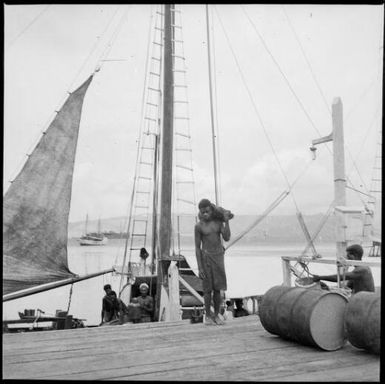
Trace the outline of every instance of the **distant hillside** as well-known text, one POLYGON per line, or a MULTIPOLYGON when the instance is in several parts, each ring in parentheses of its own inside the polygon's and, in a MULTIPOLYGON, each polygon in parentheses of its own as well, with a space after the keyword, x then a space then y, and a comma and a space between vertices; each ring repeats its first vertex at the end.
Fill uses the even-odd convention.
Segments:
MULTIPOLYGON (((305 238, 296 216, 268 216, 242 239, 243 244, 249 244, 265 242, 283 242, 287 243, 298 242, 302 242, 305 238)), ((115 217, 113 218, 103 219, 101 223, 102 231, 106 233, 111 232, 118 234, 122 232, 127 232, 127 227, 126 218, 122 217, 115 217)), ((236 236, 250 226, 258 217, 247 215, 239 215, 230 221, 231 226, 232 236, 236 236)), ((334 227, 334 217, 330 217, 321 232, 318 241, 323 242, 335 242, 334 227)), ((193 230, 195 222, 193 216, 182 218, 181 231, 187 241, 193 243, 193 230)), ((315 215, 303 216, 310 234, 314 233, 323 217, 320 213, 315 215)), ((85 221, 69 223, 69 237, 71 238, 80 236, 84 233, 85 221)), ((97 226, 97 220, 88 222, 88 230, 91 232, 96 230, 97 226)), ((151 219, 149 224, 151 226, 151 219)))

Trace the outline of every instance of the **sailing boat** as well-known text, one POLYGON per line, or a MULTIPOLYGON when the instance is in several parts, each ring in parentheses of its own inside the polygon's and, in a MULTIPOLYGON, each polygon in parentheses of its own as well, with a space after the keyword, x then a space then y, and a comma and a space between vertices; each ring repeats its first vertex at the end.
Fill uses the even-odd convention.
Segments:
MULTIPOLYGON (((68 269, 66 250, 66 235, 77 135, 84 96, 98 69, 93 74, 69 96, 67 101, 57 114, 53 122, 28 160, 21 173, 12 183, 4 199, 4 237, 5 241, 4 254, 4 280, 8 293, 46 283, 66 280, 65 284, 70 284, 74 281, 72 272, 68 269), (57 157, 61 150, 67 150, 68 154, 63 156, 64 162, 57 157), (45 245, 36 249, 32 241, 36 241, 45 245), (66 190, 60 195, 60 185, 66 190), (52 206, 45 203, 49 200, 53 200, 52 206), (55 151, 49 151, 49 147, 55 147, 55 151), (41 170, 36 174, 35 167, 41 170), (41 190, 42 185, 48 187, 41 190), (60 236, 60 242, 55 241, 60 236), (55 219, 60 218, 60 223, 55 219)), ((173 172, 170 167, 171 153, 166 137, 172 138, 172 86, 172 72, 168 72, 173 65, 167 65, 175 59, 169 44, 175 31, 170 27, 164 28, 165 45, 164 49, 168 51, 162 62, 163 76, 161 81, 164 89, 161 94, 164 102, 159 114, 155 117, 150 117, 156 125, 161 120, 164 131, 147 132, 148 136, 154 139, 153 155, 156 160, 153 164, 158 165, 162 164, 162 170, 158 169, 153 180, 159 178, 162 182, 153 199, 156 217, 151 221, 154 227, 153 236, 156 240, 151 251, 150 275, 158 279, 151 279, 156 287, 156 293, 164 298, 159 297, 158 313, 170 303, 174 310, 164 311, 169 313, 168 318, 178 317, 178 305, 175 301, 173 286, 174 278, 169 279, 169 268, 177 266, 182 259, 181 255, 170 252, 172 226, 171 213, 170 185, 173 172)), ((245 170, 255 156, 255 145, 251 150, 244 145, 245 141, 258 142, 263 135, 255 136, 255 124, 253 123, 250 130, 240 132, 232 126, 227 125, 227 132, 230 132, 232 145, 241 143, 238 161, 234 162, 234 156, 228 156, 228 166, 234 175, 243 176, 249 181, 255 180, 261 170, 257 167, 245 175, 240 170, 245 170)), ((276 172, 273 168, 274 159, 269 159, 268 172, 257 185, 247 184, 253 192, 253 197, 246 199, 244 194, 234 192, 234 185, 244 185, 243 179, 234 180, 227 196, 239 194, 240 207, 246 200, 262 200, 261 189, 276 172), (254 197, 258 190, 258 199, 254 197)), ((232 96, 227 109, 243 111, 240 99, 232 96)), ((169 26, 173 25, 173 7, 165 7, 164 19, 168 18, 169 26)), ((284 125, 277 124, 279 138, 287 127, 286 120, 284 125)), ((131 288, 140 280, 141 276, 128 275, 131 280, 136 279, 131 288)), ((280 113, 285 117, 284 103, 279 101, 280 113)), ((268 197, 276 190, 269 184, 268 197)), ((161 93, 157 89, 153 97, 158 98, 161 93)), ((295 140, 307 141, 300 135, 295 140)), ((275 93, 274 98, 282 97, 281 93, 275 93)), ((288 148, 292 144, 288 139, 285 144, 288 148)), ((297 170, 302 161, 292 168, 297 170)), ((229 94, 236 88, 233 83, 229 94)), ((237 121, 232 125, 243 125, 237 121)), ((178 45, 175 38, 172 45, 178 45)), ((126 291, 122 289, 122 298, 126 291)), ((156 103, 149 101, 150 106, 156 103)), ((155 42, 161 46, 162 42, 155 42)), ((160 78, 158 74, 153 77, 160 78)), ((273 121, 270 126, 274 128, 273 121)), ((324 195, 320 193, 319 199, 324 195)))
POLYGON ((98 228, 97 232, 88 233, 88 214, 86 215, 85 228, 84 235, 80 237, 79 241, 80 245, 85 246, 93 246, 106 245, 108 242, 108 238, 102 233, 101 228, 101 221, 99 217, 98 224, 98 228))
MULTIPOLYGON (((10 300, 65 285, 114 271, 115 268, 81 277, 76 276, 68 269, 67 254, 67 228, 70 205, 73 173, 80 120, 84 98, 94 76, 97 70, 75 91, 71 93, 31 154, 23 168, 12 183, 4 198, 4 224, 3 228, 4 240, 3 250, 4 258, 3 301, 10 300)), ((173 86, 171 6, 165 5, 165 56, 163 117, 162 144, 162 178, 155 174, 155 179, 160 181, 160 191, 153 192, 154 200, 153 245, 152 249, 156 251, 156 295, 164 313, 169 301, 174 303, 172 318, 179 318, 179 303, 179 292, 170 301, 171 294, 168 290, 168 265, 176 261, 187 267, 186 261, 179 255, 170 255, 172 182, 172 126, 173 114, 169 106, 173 104, 173 86), (160 206, 159 223, 157 207, 160 206), (160 198, 159 203, 156 199, 159 193, 160 198)), ((194 284, 198 290, 200 283, 191 270, 185 273, 185 279, 190 278, 190 284, 194 284)), ((90 239, 95 246, 96 237, 86 234, 81 240, 82 245, 89 244, 90 239)), ((150 280, 152 284, 153 278, 155 253, 153 257, 150 280)), ((167 313, 165 319, 169 318, 167 313)))

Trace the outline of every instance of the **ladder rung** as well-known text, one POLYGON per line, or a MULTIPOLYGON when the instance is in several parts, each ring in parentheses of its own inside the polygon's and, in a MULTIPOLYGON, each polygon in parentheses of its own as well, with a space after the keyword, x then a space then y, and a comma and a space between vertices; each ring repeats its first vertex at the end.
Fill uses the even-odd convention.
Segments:
POLYGON ((162 43, 156 42, 154 40, 153 44, 158 45, 162 47, 164 45, 162 43))
POLYGON ((148 120, 152 121, 157 122, 157 119, 149 117, 146 116, 145 119, 148 120))
POLYGON ((147 210, 148 206, 140 205, 139 205, 135 205, 135 208, 146 208, 147 210))
POLYGON ((176 58, 180 59, 185 60, 185 57, 178 55, 173 54, 172 56, 175 58, 176 58))
POLYGON ((371 179, 374 181, 381 181, 381 179, 371 179))
POLYGON ((162 16, 165 14, 159 11, 156 11, 156 14, 158 14, 162 16))
POLYGON ((195 203, 191 201, 182 199, 178 198, 180 199, 177 199, 177 201, 181 201, 192 205, 195 205, 195 203))
POLYGON ((152 56, 151 59, 154 60, 159 61, 160 63, 161 59, 154 56, 152 56))
POLYGON ((192 149, 188 148, 175 148, 176 151, 185 151, 192 152, 192 149))
POLYGON ((134 219, 134 222, 147 222, 147 219, 134 219))
POLYGON ((177 25, 173 25, 173 23, 171 26, 178 29, 182 29, 182 27, 177 25))
POLYGON ((181 103, 188 104, 188 101, 182 100, 174 100, 174 103, 181 103))
POLYGON ((151 166, 154 164, 149 162, 140 161, 139 164, 147 165, 151 166))
POLYGON ((159 91, 161 90, 157 89, 151 87, 148 87, 148 91, 149 90, 157 92, 161 92, 159 91))
POLYGON ((139 176, 138 175, 138 179, 152 180, 152 178, 151 177, 139 176))
POLYGON ((172 71, 176 72, 181 73, 186 73, 186 70, 184 70, 175 69, 172 71))
POLYGON ((369 192, 379 193, 383 192, 380 190, 370 190, 369 192))
POLYGON ((190 120, 189 117, 178 116, 174 116, 174 119, 177 120, 177 119, 180 120, 190 120))
POLYGON ((138 234, 134 233, 130 236, 135 236, 142 237, 147 235, 145 234, 138 234))
POLYGON ((160 74, 156 73, 151 71, 150 74, 150 75, 154 75, 155 76, 160 77, 160 74))
POLYGON ((157 30, 163 31, 163 29, 159 27, 155 27, 156 31, 157 30))
POLYGON ((177 184, 194 184, 194 181, 176 181, 177 184))
POLYGON ((177 164, 176 163, 176 167, 179 168, 185 169, 190 171, 194 171, 193 170, 192 168, 177 164))
POLYGON ((152 106, 158 107, 158 104, 153 103, 149 102, 148 102, 145 104, 152 106))
POLYGON ((179 43, 183 43, 183 40, 177 39, 172 39, 173 42, 179 43))
POLYGON ((190 136, 179 132, 175 132, 175 136, 176 135, 182 136, 188 138, 192 138, 190 136))
POLYGON ((174 87, 177 88, 188 88, 187 85, 184 85, 174 84, 174 87))
POLYGON ((179 271, 185 271, 183 270, 190 271, 193 269, 189 268, 179 268, 178 267, 179 271))
POLYGON ((150 194, 150 192, 148 191, 136 191, 136 193, 141 194, 150 194))
POLYGON ((154 150, 154 147, 143 147, 145 146, 141 147, 142 150, 154 150))

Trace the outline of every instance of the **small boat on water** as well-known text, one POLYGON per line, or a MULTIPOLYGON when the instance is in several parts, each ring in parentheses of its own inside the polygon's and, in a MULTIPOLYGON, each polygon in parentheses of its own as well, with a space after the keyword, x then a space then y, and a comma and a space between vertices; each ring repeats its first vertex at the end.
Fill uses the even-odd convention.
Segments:
POLYGON ((98 223, 98 232, 88 233, 88 213, 86 216, 85 226, 85 230, 84 235, 80 237, 79 242, 80 245, 85 246, 95 246, 106 245, 108 242, 108 238, 102 233, 101 228, 101 221, 99 218, 98 223))

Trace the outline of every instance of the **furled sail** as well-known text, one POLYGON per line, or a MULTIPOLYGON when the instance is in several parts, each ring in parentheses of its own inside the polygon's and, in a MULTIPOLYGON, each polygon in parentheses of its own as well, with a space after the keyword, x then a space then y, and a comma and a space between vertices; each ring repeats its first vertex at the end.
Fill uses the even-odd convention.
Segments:
POLYGON ((90 76, 80 87, 69 96, 28 159, 23 168, 9 188, 3 199, 3 295, 25 289, 75 276, 68 268, 67 253, 68 219, 70 207, 74 164, 81 114, 85 94, 94 76, 90 76))

